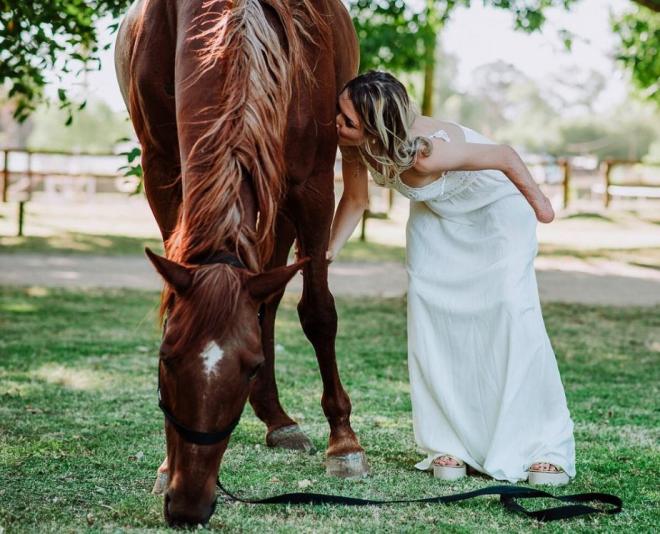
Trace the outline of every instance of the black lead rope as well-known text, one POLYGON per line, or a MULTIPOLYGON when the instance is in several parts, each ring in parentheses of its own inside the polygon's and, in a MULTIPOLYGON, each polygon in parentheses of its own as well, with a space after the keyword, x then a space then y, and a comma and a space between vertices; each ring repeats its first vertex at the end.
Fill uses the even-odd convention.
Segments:
MULTIPOLYGON (((325 494, 297 492, 277 495, 261 499, 250 499, 239 497, 228 491, 221 483, 218 476, 216 485, 232 500, 247 504, 330 505, 359 506, 421 503, 432 504, 448 504, 487 495, 499 495, 499 501, 508 511, 518 513, 543 522, 565 519, 599 513, 618 514, 622 509, 622 500, 617 496, 601 493, 585 493, 561 496, 556 496, 541 490, 513 485, 507 486, 503 485, 491 486, 468 492, 450 495, 413 499, 373 500, 325 494), (546 498, 565 503, 571 504, 533 511, 526 510, 516 499, 532 499, 534 498, 546 498), (596 508, 582 503, 599 503, 610 508, 596 508)), ((160 393, 160 372, 158 372, 158 394, 159 406, 168 421, 186 441, 200 445, 213 445, 229 437, 240 421, 240 415, 225 428, 214 432, 200 432, 187 427, 175 418, 162 399, 160 393)), ((245 268, 243 262, 232 253, 220 252, 198 262, 202 264, 215 263, 224 263, 240 268, 245 268)), ((258 314, 260 325, 264 320, 265 306, 261 304, 258 314)))
POLYGON ((582 516, 596 513, 617 514, 622 511, 622 500, 617 496, 601 493, 585 493, 561 496, 556 496, 541 490, 513 485, 509 486, 502 485, 485 487, 474 491, 449 495, 414 499, 374 500, 325 494, 296 492, 278 495, 260 499, 248 499, 237 496, 227 490, 221 483, 218 476, 217 485, 221 491, 233 500, 247 504, 321 505, 323 504, 353 506, 383 505, 416 503, 437 504, 435 503, 448 504, 471 499, 476 497, 488 495, 499 495, 501 504, 509 511, 519 513, 539 521, 545 522, 582 516), (533 511, 527 510, 515 500, 532 498, 547 498, 566 503, 591 503, 595 502, 610 506, 610 508, 602 509, 582 504, 571 504, 533 511))

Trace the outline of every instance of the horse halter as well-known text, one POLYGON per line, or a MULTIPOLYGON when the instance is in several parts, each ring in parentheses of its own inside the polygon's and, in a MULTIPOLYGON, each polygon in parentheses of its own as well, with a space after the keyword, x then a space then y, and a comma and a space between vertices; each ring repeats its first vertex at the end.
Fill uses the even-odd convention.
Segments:
MULTIPOLYGON (((158 405, 167 420, 175 429, 180 436, 187 442, 204 446, 214 445, 229 437, 240 421, 242 414, 239 414, 231 423, 221 430, 208 432, 199 431, 191 429, 180 422, 173 414, 162 399, 161 391, 160 368, 158 369, 158 405)), ((219 252, 200 260, 194 262, 199 265, 224 264, 237 268, 246 269, 245 264, 234 254, 227 252, 219 252)), ((258 315, 260 326, 263 321, 263 313, 264 307, 262 303, 259 309, 258 315)), ((167 325, 167 317, 164 323, 164 331, 167 325)))

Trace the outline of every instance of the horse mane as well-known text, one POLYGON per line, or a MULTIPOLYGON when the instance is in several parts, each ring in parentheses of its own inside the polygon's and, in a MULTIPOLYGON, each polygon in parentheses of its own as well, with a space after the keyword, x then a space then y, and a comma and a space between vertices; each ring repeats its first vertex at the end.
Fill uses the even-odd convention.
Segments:
MULTIPOLYGON (((200 17, 190 38, 201 42, 198 58, 199 66, 195 76, 186 83, 194 83, 211 69, 222 68, 222 86, 212 89, 218 93, 217 104, 204 110, 211 117, 188 157, 183 201, 177 225, 166 245, 168 258, 188 265, 219 250, 234 252, 252 270, 260 272, 273 251, 275 219, 285 185, 284 147, 289 106, 293 89, 304 83, 313 84, 313 65, 308 64, 305 47, 318 45, 313 36, 318 36, 325 44, 330 32, 327 23, 309 0, 206 0, 202 6, 207 12, 200 17), (257 223, 254 231, 244 222, 244 207, 240 196, 241 184, 246 177, 250 178, 256 202, 257 223), (279 18, 285 37, 283 44, 266 18, 262 3, 272 9, 279 18)), ((161 317, 172 300, 171 291, 166 285, 161 302, 161 317)))
POLYGON ((219 250, 228 250, 237 254, 251 269, 260 270, 271 255, 274 243, 273 231, 278 205, 284 191, 285 181, 284 147, 288 113, 294 83, 299 83, 301 78, 312 80, 312 69, 305 59, 304 41, 312 41, 311 27, 326 24, 309 0, 264 0, 264 4, 272 8, 279 18, 285 35, 285 43, 281 43, 276 32, 270 25, 260 0, 208 0, 202 5, 206 10, 221 9, 214 16, 201 19, 190 38, 201 41, 196 76, 187 82, 192 84, 213 68, 222 68, 222 86, 214 88, 218 95, 218 104, 204 110, 212 116, 188 156, 186 181, 179 222, 167 247, 170 257, 176 261, 189 262, 219 250), (241 185, 246 176, 250 178, 255 197, 258 216, 256 228, 252 230, 243 221, 244 208, 240 196, 241 185))

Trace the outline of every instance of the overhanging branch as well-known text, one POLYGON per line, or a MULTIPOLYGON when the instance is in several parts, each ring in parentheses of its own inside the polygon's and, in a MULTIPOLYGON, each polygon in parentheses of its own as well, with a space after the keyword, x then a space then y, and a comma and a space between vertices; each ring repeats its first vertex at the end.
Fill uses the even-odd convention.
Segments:
POLYGON ((660 12, 660 0, 632 0, 636 3, 643 6, 656 12, 660 12))

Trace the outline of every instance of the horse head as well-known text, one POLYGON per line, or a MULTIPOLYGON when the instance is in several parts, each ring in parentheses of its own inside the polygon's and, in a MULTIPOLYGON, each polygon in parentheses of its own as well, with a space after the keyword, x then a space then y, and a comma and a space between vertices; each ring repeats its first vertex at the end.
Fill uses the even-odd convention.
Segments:
POLYGON ((166 415, 166 435, 170 480, 164 503, 165 518, 171 526, 205 524, 214 511, 216 478, 231 432, 237 423, 248 397, 251 380, 264 362, 258 311, 264 301, 284 290, 286 284, 309 259, 305 258, 291 265, 256 274, 234 264, 239 261, 196 265, 183 265, 147 251, 147 256, 172 290, 160 351, 159 368, 159 394, 161 407, 166 415))

